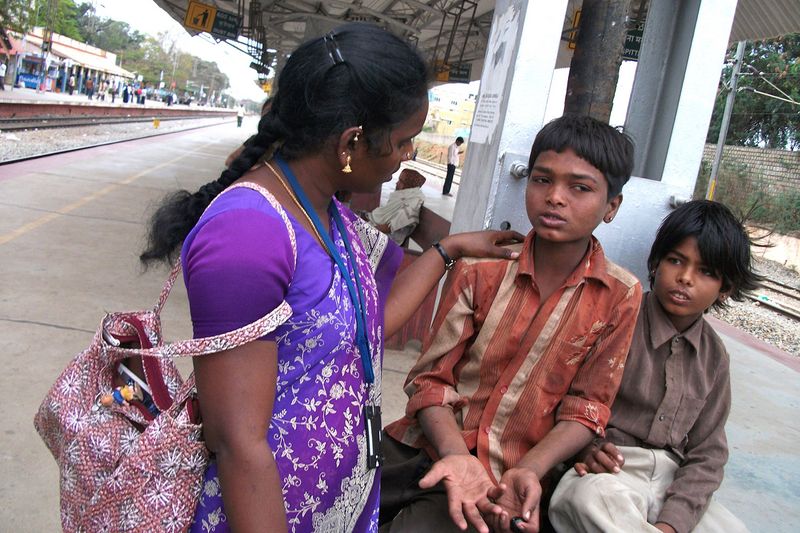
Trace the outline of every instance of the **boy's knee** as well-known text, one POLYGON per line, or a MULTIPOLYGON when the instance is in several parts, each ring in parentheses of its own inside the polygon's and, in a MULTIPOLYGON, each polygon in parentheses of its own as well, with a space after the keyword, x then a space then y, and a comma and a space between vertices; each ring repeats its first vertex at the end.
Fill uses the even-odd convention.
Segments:
POLYGON ((572 469, 563 476, 551 498, 549 506, 549 514, 557 514, 562 513, 575 514, 586 508, 586 503, 597 501, 600 496, 609 490, 607 477, 612 474, 588 474, 580 478, 572 469))

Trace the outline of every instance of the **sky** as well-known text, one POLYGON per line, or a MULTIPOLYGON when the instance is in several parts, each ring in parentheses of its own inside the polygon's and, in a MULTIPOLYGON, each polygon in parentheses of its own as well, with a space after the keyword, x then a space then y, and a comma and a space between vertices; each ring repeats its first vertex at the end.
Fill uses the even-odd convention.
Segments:
POLYGON ((229 92, 235 98, 240 100, 245 99, 260 101, 265 98, 265 93, 256 85, 257 73, 248 66, 254 59, 224 42, 214 44, 208 35, 191 37, 183 28, 182 24, 176 21, 150 0, 94 0, 97 15, 128 23, 134 29, 154 37, 161 32, 170 32, 176 39, 180 49, 208 61, 216 62, 220 70, 227 75, 231 86, 229 92))

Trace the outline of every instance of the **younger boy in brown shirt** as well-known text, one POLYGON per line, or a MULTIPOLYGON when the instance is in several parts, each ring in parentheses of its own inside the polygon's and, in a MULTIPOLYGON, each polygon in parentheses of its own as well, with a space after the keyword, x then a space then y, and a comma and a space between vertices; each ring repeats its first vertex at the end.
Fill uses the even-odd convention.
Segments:
POLYGON ((644 296, 618 396, 614 402, 605 437, 588 445, 579 455, 574 469, 563 476, 550 502, 549 517, 558 532, 604 531, 635 532, 746 531, 745 526, 722 506, 710 500, 721 483, 728 450, 724 427, 731 405, 728 355, 721 341, 703 317, 708 308, 723 305, 726 298, 743 299, 743 291, 755 289, 760 277, 753 272, 750 257, 750 239, 741 224, 724 205, 707 201, 691 201, 669 214, 660 227, 648 259, 652 291, 644 296))

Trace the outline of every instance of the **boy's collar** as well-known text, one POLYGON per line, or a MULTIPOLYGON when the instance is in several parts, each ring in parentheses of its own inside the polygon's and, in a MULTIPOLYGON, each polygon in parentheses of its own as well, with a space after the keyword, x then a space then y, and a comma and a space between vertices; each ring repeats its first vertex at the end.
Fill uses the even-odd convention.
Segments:
POLYGON ((670 320, 669 316, 660 304, 654 292, 650 291, 643 296, 644 304, 648 319, 647 323, 648 325, 650 340, 653 347, 657 348, 670 341, 677 336, 684 337, 694 348, 696 352, 699 348, 703 330, 704 316, 699 318, 687 329, 683 333, 678 332, 670 320))
MULTIPOLYGON (((585 278, 594 278, 608 287, 613 286, 606 268, 606 261, 602 247, 595 237, 591 236, 590 245, 578 266, 569 276, 565 282, 565 286, 572 286, 576 285, 585 278)), ((534 243, 535 231, 531 230, 525 238, 518 262, 517 277, 525 276, 531 281, 535 279, 534 270, 534 263, 532 250, 534 243)))

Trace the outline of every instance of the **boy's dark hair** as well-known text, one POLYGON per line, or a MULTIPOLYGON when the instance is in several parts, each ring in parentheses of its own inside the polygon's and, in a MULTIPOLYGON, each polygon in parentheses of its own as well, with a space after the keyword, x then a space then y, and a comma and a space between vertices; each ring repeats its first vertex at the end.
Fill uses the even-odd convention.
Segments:
MULTIPOLYGON (((653 287, 655 270, 662 259, 688 237, 695 237, 704 265, 719 275, 722 281, 721 292, 728 292, 732 299, 739 301, 744 300, 744 292, 753 290, 758 287, 763 278, 754 271, 751 260, 751 239, 739 219, 724 204, 706 200, 694 200, 681 205, 666 217, 660 225, 647 261, 651 289, 653 287)), ((725 302, 718 299, 712 307, 724 308, 725 302)))
POLYGON ((429 72, 425 61, 406 41, 374 25, 363 23, 350 23, 336 28, 324 36, 304 42, 291 55, 278 76, 276 93, 267 112, 259 121, 258 132, 245 143, 246 148, 217 179, 201 187, 197 192, 179 191, 170 197, 160 206, 151 219, 147 246, 139 258, 145 265, 160 260, 171 262, 179 251, 179 247, 212 199, 238 179, 274 146, 280 146, 281 155, 288 161, 319 152, 349 127, 363 126, 363 138, 370 153, 380 155, 391 151, 389 138, 392 129, 421 109, 427 98, 429 72))
POLYGON ((607 124, 587 116, 565 115, 550 122, 541 129, 534 140, 529 159, 528 168, 531 171, 538 156, 545 151, 553 151, 560 153, 567 149, 572 149, 576 155, 598 169, 605 176, 608 186, 608 200, 619 195, 630 177, 633 169, 634 155, 634 147, 630 138, 624 133, 607 124))
POLYGON ((464 138, 460 136, 459 136, 455 139, 455 143, 458 145, 463 144, 464 142, 464 138))

